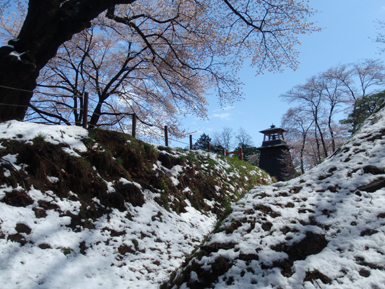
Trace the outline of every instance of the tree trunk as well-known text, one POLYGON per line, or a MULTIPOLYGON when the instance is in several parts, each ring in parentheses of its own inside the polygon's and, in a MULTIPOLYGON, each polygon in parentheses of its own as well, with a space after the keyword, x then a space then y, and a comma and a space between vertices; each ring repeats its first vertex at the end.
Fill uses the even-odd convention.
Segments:
POLYGON ((319 125, 318 124, 317 122, 317 127, 320 135, 321 141, 323 147, 325 159, 326 157, 327 159, 328 155, 327 149, 323 134, 319 125))
POLYGON ((32 63, 21 59, 21 57, 14 53, 12 47, 0 47, 0 121, 4 121, 14 119, 22 120, 24 117, 29 104, 29 101, 33 95, 32 91, 36 86, 36 77, 37 79, 36 66, 32 63))
POLYGON ((327 158, 328 156, 327 148, 325 142, 324 137, 322 131, 318 122, 318 110, 316 110, 316 113, 314 117, 315 125, 315 126, 319 133, 321 141, 323 148, 324 153, 324 157, 327 158))
POLYGON ((95 108, 93 113, 89 122, 89 129, 92 129, 96 127, 96 125, 98 122, 101 115, 101 109, 103 102, 104 101, 99 101, 95 108))
POLYGON ((331 107, 329 113, 328 122, 328 126, 331 138, 332 146, 332 151, 334 152, 336 150, 335 141, 334 132, 332 126, 332 117, 334 109, 334 105, 331 105, 331 107))
POLYGON ((304 166, 304 160, 303 155, 304 157, 304 151, 306 143, 306 135, 305 133, 301 134, 303 135, 302 144, 300 152, 300 165, 301 173, 303 174, 305 173, 304 166))
POLYGON ((333 153, 336 149, 335 141, 334 132, 331 125, 331 120, 329 120, 328 125, 331 138, 332 143, 332 147, 333 153))
POLYGON ((90 26, 90 21, 97 17, 100 13, 117 4, 130 4, 137 0, 84 0, 76 1, 38 0, 29 0, 28 13, 18 37, 8 42, 9 45, 0 48, 0 122, 15 119, 23 120, 29 103, 33 95, 32 91, 36 86, 36 82, 40 71, 55 54, 61 45, 75 34, 90 26))
POLYGON ((316 165, 318 165, 321 161, 320 145, 318 137, 317 128, 315 125, 314 129, 316 144, 317 150, 316 161, 316 165))

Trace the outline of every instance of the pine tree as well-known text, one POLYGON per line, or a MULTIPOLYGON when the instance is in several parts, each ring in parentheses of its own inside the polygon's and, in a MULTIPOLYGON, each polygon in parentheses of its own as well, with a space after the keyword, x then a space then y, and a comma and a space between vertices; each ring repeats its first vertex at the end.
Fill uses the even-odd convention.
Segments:
POLYGON ((203 133, 195 143, 193 146, 193 149, 196 150, 208 150, 208 143, 212 142, 211 141, 211 139, 208 134, 203 133))
POLYGON ((356 100, 353 111, 349 114, 347 119, 341 120, 341 123, 347 124, 351 125, 351 129, 348 131, 353 134, 359 130, 363 124, 366 119, 373 113, 379 110, 383 106, 385 99, 385 91, 378 93, 364 96, 356 100))

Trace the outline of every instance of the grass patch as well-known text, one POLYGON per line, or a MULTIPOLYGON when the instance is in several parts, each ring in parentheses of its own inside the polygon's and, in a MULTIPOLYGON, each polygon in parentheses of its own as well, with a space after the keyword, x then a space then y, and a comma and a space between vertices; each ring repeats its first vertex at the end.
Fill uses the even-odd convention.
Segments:
POLYGON ((164 190, 162 191, 167 192, 169 189, 169 187, 167 183, 163 178, 160 182, 160 186, 161 190, 164 190))
POLYGON ((64 255, 68 255, 72 253, 73 251, 73 249, 69 247, 62 247, 61 250, 64 255))
POLYGON ((47 135, 41 132, 40 131, 34 139, 38 141, 39 142, 44 142, 46 139, 47 135))
POLYGON ((115 158, 117 163, 119 166, 123 166, 123 162, 124 162, 122 157, 120 156, 119 156, 115 158))
POLYGON ((288 203, 287 203, 285 207, 291 208, 295 207, 295 204, 291 202, 290 202, 288 203))
POLYGON ((92 229, 96 228, 95 227, 93 223, 92 219, 87 219, 89 220, 85 220, 83 224, 83 228, 92 229))
POLYGON ((195 151, 189 151, 189 152, 186 157, 190 165, 194 165, 199 168, 201 167, 203 159, 202 160, 202 156, 201 159, 199 154, 194 152, 195 151))
POLYGON ((140 249, 139 248, 139 244, 137 239, 133 239, 131 240, 136 250, 140 249))
POLYGON ((169 208, 169 204, 167 195, 165 193, 161 193, 160 198, 164 208, 167 209, 169 208))
POLYGON ((323 180, 327 178, 329 176, 324 175, 320 175, 319 177, 318 175, 318 180, 323 180))

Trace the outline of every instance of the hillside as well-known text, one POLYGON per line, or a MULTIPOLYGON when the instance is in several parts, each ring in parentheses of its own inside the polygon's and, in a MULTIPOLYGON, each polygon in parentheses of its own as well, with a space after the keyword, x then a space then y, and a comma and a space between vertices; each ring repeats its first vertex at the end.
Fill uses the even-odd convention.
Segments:
POLYGON ((301 176, 288 182, 281 182, 266 186, 256 187, 248 192, 242 199, 232 206, 233 211, 213 234, 210 234, 202 245, 170 279, 169 283, 163 284, 161 288, 286 288, 385 288, 385 117, 385 109, 373 115, 367 120, 360 131, 323 163, 301 176))
POLYGON ((120 133, 100 130, 88 131, 77 127, 51 126, 12 121, 0 124, 0 272, 1 288, 158 288, 183 262, 213 229, 219 219, 231 212, 230 205, 256 184, 267 184, 272 181, 265 173, 248 164, 201 151, 188 151, 147 144, 120 133))

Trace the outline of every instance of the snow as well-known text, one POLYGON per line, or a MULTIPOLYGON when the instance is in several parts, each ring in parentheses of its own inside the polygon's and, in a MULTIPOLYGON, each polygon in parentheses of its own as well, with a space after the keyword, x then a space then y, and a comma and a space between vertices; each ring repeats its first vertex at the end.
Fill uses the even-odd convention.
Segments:
MULTIPOLYGON (((30 242, 21 247, 18 243, 11 242, 0 238, 0 278, 3 288, 141 288, 157 288, 158 283, 168 278, 169 273, 180 265, 185 255, 189 253, 193 246, 198 245, 204 235, 210 232, 215 219, 204 215, 192 208, 188 208, 188 212, 180 215, 168 212, 161 207, 149 196, 151 200, 146 202, 142 207, 134 207, 135 214, 131 221, 125 218, 125 214, 115 209, 109 216, 98 220, 93 224, 97 230, 91 231, 87 229, 77 233, 66 227, 70 222, 70 217, 62 216, 58 212, 49 210, 45 218, 37 218, 31 209, 32 205, 25 208, 19 208, 15 209, 0 202, 0 211, 1 229, 3 233, 15 234, 16 224, 21 223, 29 226, 33 230, 29 236, 30 242), (138 251, 144 252, 120 257, 116 252, 120 245, 127 245, 133 247, 133 238, 139 242, 138 251), (126 233, 121 236, 111 237, 103 228, 126 233), (80 253, 79 245, 83 240, 88 248, 86 256, 80 253), (154 221, 150 219, 160 211, 162 220, 154 221), (142 233, 145 236, 156 235, 160 241, 154 243, 154 238, 141 237, 142 233), (44 250, 35 245, 48 244, 52 247, 44 250), (62 248, 70 248, 70 254, 66 255, 62 254, 62 248), (107 242, 113 243, 113 246, 106 246, 107 242), (161 264, 161 268, 157 265, 157 261, 161 264)), ((80 203, 51 197, 43 194, 39 191, 32 189, 27 194, 35 200, 45 200, 53 204, 57 204, 63 212, 79 213, 80 203)))
MULTIPOLYGON (((21 61, 21 56, 25 53, 19 53, 15 51, 13 51, 9 53, 9 55, 14 56, 20 61, 21 61)), ((14 47, 12 46, 11 46, 12 48, 14 47)))
MULTIPOLYGON (((159 192, 146 190, 139 184, 128 180, 123 177, 115 181, 125 184, 133 184, 144 193, 145 202, 142 207, 126 204, 127 212, 121 212, 115 209, 110 213, 94 220, 88 220, 94 229, 82 228, 79 224, 76 231, 71 228, 71 215, 78 215, 81 209, 81 204, 74 193, 68 192, 73 198, 59 198, 52 190, 40 191, 32 187, 24 189, 20 187, 34 202, 26 207, 16 207, 0 202, 0 272, 1 288, 13 289, 78 288, 158 288, 160 283, 167 281, 171 273, 179 267, 185 259, 203 240, 212 230, 216 222, 216 215, 200 212, 193 208, 187 198, 185 212, 179 214, 167 210, 156 202, 155 198, 160 196, 159 192), (37 217, 34 210, 39 208, 42 201, 57 209, 46 209, 46 217, 37 217), (27 241, 22 245, 9 239, 10 235, 19 235, 27 241), (23 224, 32 229, 30 233, 16 231, 18 224, 23 224), (131 252, 126 254, 122 248, 131 252)), ((31 142, 37 137, 47 142, 60 146, 68 154, 78 157, 87 149, 81 140, 88 137, 88 131, 79 127, 55 126, 15 121, 0 123, 0 139, 6 139, 31 142)), ((174 184, 178 185, 178 177, 184 171, 181 166, 177 165, 168 170, 159 160, 153 169, 168 174, 174 184)), ((19 171, 25 169, 25 165, 17 164, 17 155, 7 154, 0 159, 2 163, 10 164, 19 171)), ((219 163, 218 168, 225 173, 225 169, 229 168, 228 164, 214 155, 205 153, 205 157, 212 157, 219 163)), ((7 192, 19 190, 1 183, 0 190, 0 201, 4 198, 7 192)), ((47 181, 55 185, 60 179, 47 174, 47 181)), ((113 182, 106 182, 109 192, 114 192, 113 182)), ((3 171, 5 176, 12 177, 8 169, 3 171)), ((100 204, 100 200, 94 196, 93 202, 100 204)), ((193 193, 187 186, 183 191, 193 193)), ((216 204, 206 200, 206 204, 216 204)), ((5 149, 0 143, 0 150, 5 149)), ((96 145, 92 149, 100 149, 96 145)))
POLYGON ((81 139, 88 137, 88 131, 80 127, 72 126, 61 126, 59 125, 55 126, 40 124, 25 122, 21 122, 14 120, 8 122, 0 123, 0 139, 13 139, 29 141, 37 137, 43 137, 45 141, 56 145, 61 144, 65 144, 69 148, 68 152, 72 151, 74 154, 76 150, 82 152, 86 151, 87 149, 81 139))
POLYGON ((52 183, 57 183, 59 180, 59 178, 51 176, 47 176, 47 179, 52 183))
POLYGON ((22 169, 23 168, 19 165, 17 165, 15 164, 17 159, 17 154, 9 154, 4 156, 3 156, 0 162, 1 163, 3 163, 7 162, 12 164, 14 168, 18 170, 18 171, 22 169))
MULTIPOLYGON (((332 156, 327 159, 321 164, 305 174, 287 182, 281 182, 268 186, 255 187, 232 207, 233 211, 222 224, 218 232, 209 236, 205 244, 235 244, 234 248, 219 250, 200 260, 196 259, 189 261, 197 263, 205 270, 212 270, 211 266, 219 256, 225 257, 231 265, 229 270, 214 283, 212 288, 385 288, 385 186, 369 190, 366 186, 376 180, 385 180, 385 130, 385 109, 368 119, 363 128, 332 156), (295 255, 291 268, 292 274, 284 276, 278 264, 287 261, 289 257, 287 253, 280 249, 284 243, 287 248, 305 239, 309 232, 318 236, 324 236, 327 243, 320 251, 308 254, 304 260, 296 260, 295 255), (323 282, 319 279, 304 281, 306 275, 316 270, 325 275, 331 280, 330 284, 323 282), (247 262, 240 259, 240 254, 257 254, 258 258, 247 262), (229 234, 225 231, 238 221, 244 222, 229 234), (369 164, 380 169, 376 174, 370 173, 369 164), (263 229, 264 222, 271 222, 271 228, 263 229), (264 212, 262 206, 270 208, 271 212, 264 212), (250 231, 250 222, 254 222, 256 226, 250 231), (228 284, 229 277, 234 279, 228 284)), ((190 277, 190 282, 198 281, 199 275, 190 277)), ((184 283, 180 288, 189 288, 188 283, 184 283)), ((180 269, 177 276, 184 272, 180 269)))
MULTIPOLYGON (((141 208, 126 204, 131 217, 115 209, 92 223, 94 228, 75 231, 68 227, 72 219, 65 213, 79 214, 80 204, 77 200, 61 199, 51 191, 42 192, 32 187, 25 191, 35 202, 27 207, 12 207, 0 201, 0 275, 1 287, 10 289, 45 288, 156 288, 170 277, 171 273, 182 265, 185 256, 189 254, 207 238, 204 245, 231 244, 230 249, 223 245, 218 251, 193 261, 206 270, 210 270, 211 266, 220 255, 232 265, 211 287, 216 288, 385 288, 385 187, 370 189, 370 184, 385 178, 385 172, 370 173, 368 166, 374 166, 380 169, 385 169, 385 109, 368 119, 362 129, 334 154, 317 167, 295 179, 266 186, 255 187, 236 203, 232 205, 233 212, 224 220, 218 232, 210 235, 217 218, 210 214, 203 214, 193 208, 187 199, 186 213, 177 214, 162 207, 154 200, 160 193, 145 190, 138 184, 122 178, 118 182, 134 184, 144 192, 145 202, 141 208), (310 236, 323 236, 326 243, 317 252, 293 260, 290 266, 291 274, 284 276, 278 264, 287 261, 291 253, 280 248, 294 246, 310 236), (1 236, 17 234, 17 224, 25 224, 31 229, 30 233, 19 233, 29 241, 22 246, 1 236), (38 207, 39 199, 57 205, 60 210, 47 210, 47 217, 37 218, 32 209, 38 207), (331 280, 330 284, 324 283, 319 279, 304 281, 308 273, 316 271, 321 272, 331 280), (120 252, 121 248, 127 248, 134 253, 125 254, 120 252), (251 256, 258 255, 255 259, 240 258, 241 255, 251 256), (80 246, 81 242, 85 245, 85 255, 80 246), (239 225, 227 232, 238 220, 239 225)), ((47 141, 62 146, 70 153, 78 155, 86 149, 81 139, 89 137, 87 131, 78 127, 52 126, 13 121, 0 124, 0 138, 30 141, 40 135, 47 141)), ((181 171, 179 165, 167 170, 160 161, 152 168, 168 173, 175 184, 181 171)), ((229 165, 217 157, 218 166, 223 172, 224 179, 237 176, 237 172, 226 172, 229 165)), ((9 162, 20 171, 24 169, 22 165, 16 165, 16 155, 2 156, 2 162, 9 162)), ((13 189, 1 183, 0 190, 0 199, 13 189)), ((199 271, 190 271, 190 282, 199 281, 199 271)), ((59 181, 54 176, 46 177, 53 184, 59 181)), ((178 288, 189 288, 188 283, 184 283, 178 288)), ((183 275, 183 266, 178 272, 177 276, 183 275)), ((10 171, 4 171, 5 176, 10 176, 10 171)), ((192 192, 187 186, 183 192, 192 192)), ((206 204, 214 206, 210 201, 205 200, 206 204)), ((100 204, 96 196, 93 201, 100 204)))

